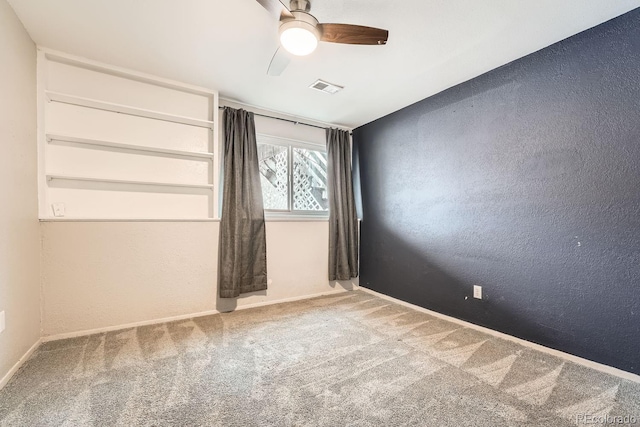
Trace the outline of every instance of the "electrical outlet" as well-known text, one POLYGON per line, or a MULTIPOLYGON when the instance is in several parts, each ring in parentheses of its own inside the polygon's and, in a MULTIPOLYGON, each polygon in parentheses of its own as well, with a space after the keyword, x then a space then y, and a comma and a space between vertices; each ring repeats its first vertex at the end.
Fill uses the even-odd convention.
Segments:
POLYGON ((477 285, 474 285, 473 290, 473 297, 477 299, 482 299, 482 287, 477 285))
POLYGON ((6 324, 5 323, 5 311, 1 311, 3 312, 0 312, 0 333, 2 333, 5 329, 6 324))

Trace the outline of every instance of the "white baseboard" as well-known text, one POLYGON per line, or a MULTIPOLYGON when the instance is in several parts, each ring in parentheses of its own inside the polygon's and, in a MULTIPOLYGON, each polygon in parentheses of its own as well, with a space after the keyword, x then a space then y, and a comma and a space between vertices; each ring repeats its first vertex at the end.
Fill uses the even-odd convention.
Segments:
POLYGON ((207 311, 188 314, 155 319, 103 327, 58 334, 45 336, 42 337, 42 342, 46 342, 97 334, 142 326, 145 326, 182 320, 211 315, 221 313, 217 310, 211 310, 207 311))
POLYGON ((38 348, 42 341, 41 339, 38 339, 33 345, 14 365, 5 375, 0 381, 0 390, 8 383, 13 376, 38 348))
MULTIPOLYGON (((211 315, 220 314, 220 310, 210 310, 206 311, 168 317, 117 325, 58 334, 45 336, 41 338, 41 342, 47 342, 96 334, 143 326, 151 325, 183 320, 211 315)), ((342 288, 329 291, 306 295, 254 303, 238 306, 233 311, 248 309, 287 302, 291 302, 339 293, 347 292, 350 290, 342 288)))
POLYGON ((497 331, 446 315, 400 300, 363 287, 359 287, 361 290, 384 299, 442 319, 498 337, 507 340, 512 341, 519 344, 566 360, 589 368, 627 380, 640 383, 640 376, 623 370, 599 363, 570 354, 538 344, 497 331))

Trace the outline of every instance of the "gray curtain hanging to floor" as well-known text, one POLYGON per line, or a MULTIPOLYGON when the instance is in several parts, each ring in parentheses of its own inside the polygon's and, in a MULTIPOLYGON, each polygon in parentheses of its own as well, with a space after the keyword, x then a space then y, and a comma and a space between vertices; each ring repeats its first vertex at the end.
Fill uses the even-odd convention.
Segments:
POLYGON ((327 141, 328 169, 328 181, 327 185, 329 198, 329 280, 347 280, 358 276, 358 228, 352 182, 350 140, 348 131, 336 129, 327 129, 326 133, 327 141))
POLYGON ((220 254, 220 298, 233 298, 242 293, 252 292, 267 289, 266 246, 266 239, 263 202, 259 173, 254 116, 251 112, 224 107, 224 153, 223 163, 224 167, 223 198, 221 221, 220 254))

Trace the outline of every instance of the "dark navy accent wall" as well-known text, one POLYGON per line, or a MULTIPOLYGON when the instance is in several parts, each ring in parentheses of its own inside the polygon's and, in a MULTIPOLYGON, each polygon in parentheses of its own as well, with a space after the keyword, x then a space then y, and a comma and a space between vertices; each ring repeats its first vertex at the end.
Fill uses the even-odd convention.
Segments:
POLYGON ((640 8, 622 16, 354 130, 354 157, 360 174, 362 201, 361 285, 387 295, 595 361, 640 374, 640 8), (484 300, 472 299, 472 285, 483 285, 484 300))

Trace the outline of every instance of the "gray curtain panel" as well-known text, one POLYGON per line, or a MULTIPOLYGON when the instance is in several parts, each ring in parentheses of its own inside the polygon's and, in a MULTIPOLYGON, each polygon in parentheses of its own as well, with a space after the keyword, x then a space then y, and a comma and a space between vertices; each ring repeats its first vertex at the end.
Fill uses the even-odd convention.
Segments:
POLYGON ((263 202, 259 172, 254 116, 250 112, 224 107, 224 166, 223 199, 221 222, 219 279, 221 298, 233 298, 242 293, 252 292, 267 289, 266 239, 263 202))
POLYGON ((329 220, 329 280, 347 280, 358 275, 358 228, 353 190, 349 132, 337 129, 327 129, 326 133, 327 141, 328 169, 329 220))

